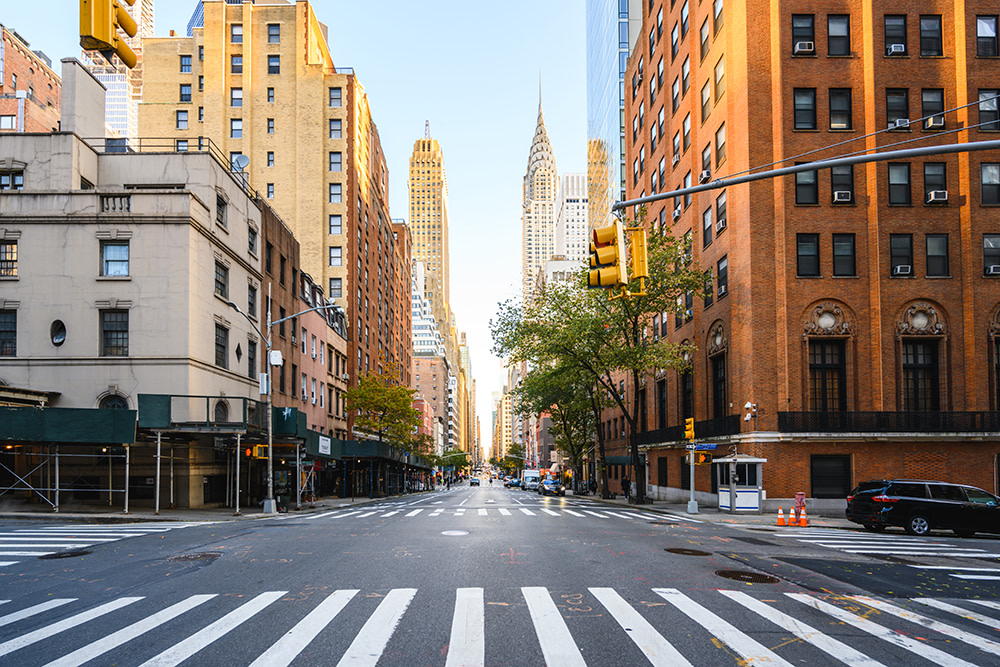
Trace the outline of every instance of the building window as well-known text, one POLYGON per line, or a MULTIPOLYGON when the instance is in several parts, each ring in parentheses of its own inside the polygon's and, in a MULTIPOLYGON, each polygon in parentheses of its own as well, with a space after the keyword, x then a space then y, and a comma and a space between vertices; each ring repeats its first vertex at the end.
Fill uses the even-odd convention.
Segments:
POLYGON ((274 184, 272 183, 267 183, 266 186, 266 196, 269 200, 270 199, 274 197, 274 184))
POLYGON ((718 419, 726 415, 728 410, 726 384, 726 354, 719 354, 711 358, 712 378, 712 404, 713 412, 712 417, 718 419))
POLYGON ((712 227, 713 223, 712 208, 710 207, 704 211, 702 216, 703 232, 703 247, 706 247, 710 245, 713 239, 713 232, 712 227))
POLYGON ((890 275, 896 277, 904 277, 912 275, 913 256, 912 247, 912 234, 892 234, 890 237, 890 275))
POLYGON ((683 137, 683 148, 686 153, 691 144, 691 117, 689 112, 685 117, 682 123, 683 137))
POLYGON ((908 89, 887 88, 886 91, 886 110, 888 127, 893 128, 896 124, 896 120, 908 120, 909 116, 909 106, 908 89))
MULTIPOLYGON (((797 53, 802 53, 802 47, 798 46, 804 43, 815 44, 815 24, 814 15, 810 14, 792 14, 792 37, 793 55, 797 53)), ((806 50, 811 55, 813 51, 806 50)))
MULTIPOLYGON (((199 106, 198 109, 198 122, 203 122, 204 120, 204 111, 203 107, 199 106)), ((201 146, 201 140, 198 145, 201 146)))
POLYGON ((0 115, 0 130, 17 130, 16 115, 0 115))
POLYGON ((715 133, 716 157, 716 168, 717 170, 725 159, 726 151, 726 145, 725 124, 723 123, 715 133))
POLYGON ((257 376, 257 345, 256 341, 248 340, 247 345, 248 378, 254 378, 257 376))
POLYGON ((243 88, 231 88, 230 103, 231 107, 243 107, 243 88))
POLYGON ((717 101, 721 98, 725 91, 725 69, 724 58, 720 58, 714 70, 715 90, 715 100, 717 101))
POLYGON ((794 129, 799 130, 812 130, 817 129, 816 110, 816 92, 815 88, 795 88, 793 93, 794 105, 794 129))
POLYGON ((710 114, 711 110, 711 86, 710 82, 706 82, 701 91, 701 120, 704 124, 710 114))
POLYGON ((983 265, 984 275, 996 277, 1000 277, 1000 234, 984 234, 983 239, 983 265))
POLYGON ((848 88, 833 88, 829 90, 829 98, 830 130, 848 130, 852 129, 852 89, 848 88))
POLYGON ((711 269, 705 271, 704 276, 704 282, 703 305, 706 308, 712 305, 714 301, 713 282, 713 277, 711 269))
POLYGON ((907 411, 939 411, 938 340, 922 340, 904 339, 902 343, 902 379, 903 401, 902 410, 907 411))
POLYGON ((242 55, 231 55, 231 74, 242 74, 243 70, 243 59, 242 55))
POLYGON ((726 192, 724 191, 716 198, 716 227, 717 233, 726 228, 727 222, 727 199, 726 192))
POLYGON ((700 32, 700 57, 703 61, 709 50, 709 41, 710 31, 708 19, 706 18, 701 27, 700 32))
POLYGON ((888 170, 889 198, 889 204, 894 205, 911 205, 910 173, 910 163, 888 163, 888 170))
POLYGON ((4 309, 0 311, 0 357, 11 357, 16 356, 16 333, 17 311, 13 309, 4 309))
POLYGON ((231 43, 235 44, 239 44, 243 43, 243 28, 242 24, 231 24, 231 43))
POLYGON ((274 87, 268 87, 267 90, 267 102, 272 103, 275 101, 274 87))
POLYGON ((797 276, 802 277, 820 277, 819 234, 796 234, 797 248, 797 276))
POLYGON ((713 29, 716 35, 724 22, 723 11, 723 0, 714 0, 713 5, 713 29))
POLYGON ((679 42, 680 38, 679 31, 679 26, 676 22, 671 32, 671 50, 672 58, 676 57, 679 50, 679 42))
POLYGON ((329 215, 329 235, 338 235, 343 233, 342 228, 342 216, 338 214, 329 215))
POLYGON ((342 184, 336 183, 330 183, 329 186, 329 203, 342 203, 342 184))
POLYGON ((809 410, 816 412, 832 412, 846 410, 846 373, 845 340, 820 340, 814 339, 809 341, 809 410))
POLYGON ((243 128, 242 119, 236 118, 230 120, 230 138, 242 138, 242 134, 243 128))
POLYGON ((182 103, 190 103, 192 100, 192 89, 191 84, 180 84, 179 101, 182 103))
POLYGON ((852 487, 851 466, 851 457, 847 455, 810 455, 810 465, 811 497, 818 498, 832 498, 843 499, 849 494, 852 487))
POLYGON ((977 16, 977 57, 995 57, 999 55, 998 48, 998 16, 995 15, 991 16, 977 16))
POLYGON ((329 119, 329 139, 342 139, 342 120, 338 119, 329 119))
POLYGON ((0 277, 13 278, 18 276, 17 245, 17 241, 0 241, 0 277))
POLYGON ((331 246, 329 249, 329 266, 333 267, 337 267, 342 266, 342 247, 335 247, 331 246))
POLYGON ((100 310, 101 324, 101 349, 100 356, 128 356, 129 331, 128 326, 130 313, 126 310, 100 310))
POLYGON ((267 28, 268 32, 268 43, 276 44, 280 42, 280 24, 268 24, 267 28))
POLYGON ((225 299, 228 299, 229 268, 222 263, 216 260, 215 264, 214 275, 214 286, 215 294, 225 299))
POLYGON ((929 56, 943 56, 942 33, 942 20, 940 15, 921 15, 919 20, 920 26, 920 54, 922 57, 929 56))
POLYGON ((256 229, 252 227, 248 227, 248 249, 249 253, 256 256, 257 252, 258 233, 256 229))
POLYGON ((674 113, 680 108, 681 94, 681 86, 679 77, 674 79, 671 90, 672 96, 671 98, 672 102, 672 113, 674 113))
POLYGON ((1000 96, 1000 90, 993 89, 989 90, 979 89, 979 129, 983 131, 1000 131, 1000 112, 998 112, 998 96, 1000 96))
POLYGON ((267 167, 274 167, 274 151, 267 151, 266 156, 266 161, 267 167))
POLYGON ((885 44, 886 55, 895 56, 902 56, 907 55, 908 51, 907 26, 907 19, 906 15, 884 15, 884 22, 885 44))
POLYGON ((725 256, 717 262, 718 290, 718 295, 720 299, 728 293, 728 258, 725 256))
POLYGON ((268 55, 267 60, 268 74, 280 74, 280 55, 268 55))
POLYGON ((849 15, 828 15, 828 55, 833 56, 845 56, 850 55, 850 19, 849 15))
POLYGON ((192 69, 192 59, 191 55, 180 55, 180 73, 191 73, 192 69))
POLYGON ((924 163, 924 183, 925 203, 931 203, 931 192, 947 191, 946 163, 938 163, 924 163))
POLYGON ((833 276, 856 276, 856 259, 855 234, 833 234, 832 240, 833 244, 833 276))
POLYGON ((342 278, 330 278, 329 285, 330 298, 343 298, 342 282, 342 278))
POLYGON ((329 90, 329 106, 333 108, 338 108, 342 107, 342 89, 339 87, 330 87, 329 90))
POLYGON ((921 115, 924 119, 924 128, 930 128, 943 129, 945 120, 944 113, 944 93, 943 89, 923 89, 921 92, 921 115))
POLYGON ((267 130, 267 134, 274 134, 275 128, 275 122, 273 118, 268 118, 266 124, 267 130))
POLYGON ((175 129, 182 130, 188 129, 188 111, 184 110, 176 110, 176 116, 175 129))
POLYGON ((329 171, 334 172, 338 172, 342 171, 342 152, 329 152, 329 171))
POLYGON ((834 204, 852 203, 854 199, 853 170, 853 165, 843 165, 831 168, 831 184, 832 200, 834 204))
POLYGON ((981 166, 981 204, 986 205, 1000 205, 1000 163, 983 163, 981 166))
POLYGON ((795 203, 798 205, 813 205, 818 204, 818 195, 817 170, 811 170, 809 171, 799 172, 795 174, 795 203))
POLYGON ((102 241, 100 245, 101 247, 101 275, 105 277, 129 277, 129 242, 118 242, 102 241))
POLYGON ((188 140, 184 139, 179 139, 175 141, 175 150, 178 152, 187 152, 189 149, 189 144, 188 140))
POLYGON ((223 325, 215 323, 215 365, 222 368, 228 368, 228 338, 229 330, 223 325))
POLYGON ((683 62, 681 72, 682 92, 685 96, 690 86, 690 60, 688 56, 683 62))
POLYGON ((940 277, 950 275, 949 260, 949 249, 948 234, 927 234, 925 239, 926 243, 926 275, 940 277))

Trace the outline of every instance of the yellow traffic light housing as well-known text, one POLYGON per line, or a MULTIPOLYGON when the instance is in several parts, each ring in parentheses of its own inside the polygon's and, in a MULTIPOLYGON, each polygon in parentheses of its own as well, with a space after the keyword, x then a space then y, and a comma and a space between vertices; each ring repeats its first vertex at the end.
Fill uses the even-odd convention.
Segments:
POLYGON ((268 448, 267 445, 253 445, 253 458, 260 459, 267 459, 267 452, 268 448))
POLYGON ((611 225, 593 230, 593 239, 590 245, 590 265, 591 269, 588 274, 588 288, 608 288, 627 284, 626 254, 624 239, 624 228, 621 221, 616 220, 611 225))
POLYGON ((690 440, 695 439, 694 424, 694 418, 685 418, 685 431, 684 435, 685 439, 690 440))
POLYGON ((699 452, 689 452, 685 454, 684 461, 684 465, 711 465, 712 459, 710 454, 699 452))
POLYGON ((647 246, 646 227, 637 227, 628 229, 631 235, 630 242, 630 251, 631 259, 630 266, 631 270, 629 280, 642 279, 648 278, 647 246))
POLYGON ((123 5, 133 5, 136 0, 80 0, 80 44, 83 49, 98 50, 110 61, 112 55, 117 55, 128 68, 134 68, 137 63, 137 56, 119 35, 119 30, 129 37, 134 37, 137 32, 137 25, 123 5))

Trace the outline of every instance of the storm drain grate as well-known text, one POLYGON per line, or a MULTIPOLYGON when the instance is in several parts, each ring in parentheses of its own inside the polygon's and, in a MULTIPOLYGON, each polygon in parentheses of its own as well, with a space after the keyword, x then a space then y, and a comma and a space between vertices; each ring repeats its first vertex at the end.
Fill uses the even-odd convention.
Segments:
POLYGON ((734 570, 719 570, 714 573, 721 577, 747 583, 761 583, 774 584, 779 582, 779 579, 771 576, 755 572, 734 570))
POLYGON ((74 550, 72 551, 65 551, 47 554, 38 556, 39 559, 59 559, 83 556, 91 553, 91 550, 74 550))
POLYGON ((183 554, 169 557, 165 560, 179 562, 184 562, 205 560, 209 561, 219 558, 222 554, 218 552, 201 552, 199 553, 183 554))
POLYGON ((682 548, 666 548, 665 551, 678 555, 697 556, 710 556, 712 552, 708 552, 699 550, 682 548))

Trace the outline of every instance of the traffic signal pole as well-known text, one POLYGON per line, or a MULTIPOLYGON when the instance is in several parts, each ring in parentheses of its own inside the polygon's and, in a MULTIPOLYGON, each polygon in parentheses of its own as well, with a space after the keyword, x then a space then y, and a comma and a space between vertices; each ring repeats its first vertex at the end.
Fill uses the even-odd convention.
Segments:
POLYGON ((694 430, 694 419, 690 417, 685 419, 685 437, 689 443, 686 447, 688 454, 688 458, 690 469, 690 494, 687 509, 688 514, 699 514, 698 504, 695 498, 695 445, 692 443, 695 437, 694 430))

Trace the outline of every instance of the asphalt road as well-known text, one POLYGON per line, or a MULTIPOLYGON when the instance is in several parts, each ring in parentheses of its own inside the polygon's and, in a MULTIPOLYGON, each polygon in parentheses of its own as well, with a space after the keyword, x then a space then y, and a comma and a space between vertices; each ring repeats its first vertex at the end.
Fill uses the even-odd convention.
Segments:
POLYGON ((0 586, 0 665, 320 665, 582 665, 601 666, 672 665, 903 664, 1000 664, 1000 541, 804 529, 794 532, 713 524, 696 517, 664 515, 605 505, 583 498, 554 498, 484 484, 311 514, 193 524, 68 525, 54 520, 0 523, 0 586))

